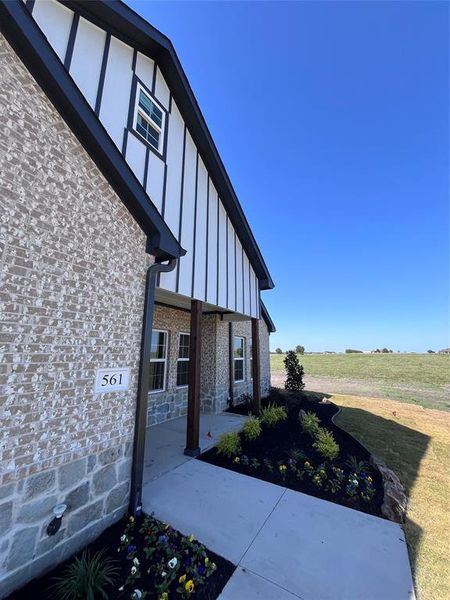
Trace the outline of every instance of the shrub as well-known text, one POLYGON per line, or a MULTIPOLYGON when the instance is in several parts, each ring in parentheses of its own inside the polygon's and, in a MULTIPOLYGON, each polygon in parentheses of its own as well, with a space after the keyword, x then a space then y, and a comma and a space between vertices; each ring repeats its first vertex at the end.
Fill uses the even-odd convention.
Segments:
POLYGON ((350 456, 348 460, 344 463, 349 467, 352 473, 359 475, 363 473, 367 473, 369 469, 369 465, 366 461, 362 460, 358 460, 355 456, 350 456))
POLYGON ((346 349, 345 352, 346 353, 348 354, 353 353, 363 353, 363 351, 355 349, 346 349))
POLYGON ((242 432, 245 439, 249 440, 253 440, 259 437, 261 433, 261 425, 259 420, 255 417, 250 417, 244 424, 242 432))
POLYGON ((287 419, 287 415, 286 411, 283 407, 274 405, 275 404, 269 404, 266 408, 262 409, 261 416, 261 420, 265 425, 270 426, 274 426, 279 422, 287 419))
POLYGON ((278 354, 282 354, 282 349, 280 348, 276 348, 275 353, 278 354))
POLYGON ((308 434, 314 438, 320 428, 319 425, 320 421, 316 414, 312 412, 303 413, 303 411, 301 411, 300 421, 303 432, 308 434))
POLYGON ((304 387, 303 379, 304 371, 303 366, 299 362, 297 354, 291 350, 286 353, 284 360, 284 364, 286 369, 287 374, 287 378, 285 384, 285 389, 292 391, 301 391, 304 387))
POLYGON ((295 351, 297 354, 304 355, 305 350, 304 346, 300 345, 297 345, 295 351))
POLYGON ((217 444, 217 452, 230 458, 237 455, 241 452, 241 445, 240 436, 238 432, 227 432, 220 437, 217 444))
POLYGON ((106 591, 107 587, 113 585, 118 572, 113 560, 105 556, 105 551, 99 551, 92 555, 86 549, 80 557, 75 558, 64 570, 61 577, 55 578, 56 582, 51 588, 53 595, 57 598, 63 600, 93 600, 100 596, 105 599, 108 600, 109 595, 106 591))
POLYGON ((313 446, 322 457, 327 460, 334 460, 338 456, 339 452, 339 446, 335 440, 333 434, 326 429, 320 427, 315 436, 315 440, 313 446))

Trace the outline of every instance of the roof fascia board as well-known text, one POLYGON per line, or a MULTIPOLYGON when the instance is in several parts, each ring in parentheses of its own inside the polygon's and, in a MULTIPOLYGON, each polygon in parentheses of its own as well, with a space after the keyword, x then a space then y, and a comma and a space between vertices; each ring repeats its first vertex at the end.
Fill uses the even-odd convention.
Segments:
POLYGON ((153 204, 88 103, 62 64, 58 57, 33 19, 22 1, 0 0, 0 28, 7 40, 75 135, 148 237, 147 251, 161 260, 180 257, 185 253, 153 204))
POLYGON ((259 289, 272 289, 274 284, 227 173, 178 57, 170 40, 131 9, 124 3, 118 0, 111 0, 107 2, 100 0, 92 0, 85 2, 78 0, 58 0, 65 5, 96 23, 156 61, 161 69, 190 132, 216 187, 222 201, 259 281, 259 289))
POLYGON ((276 332, 276 328, 270 316, 266 307, 262 301, 263 300, 260 300, 261 308, 261 315, 265 322, 268 328, 270 333, 272 333, 276 332))

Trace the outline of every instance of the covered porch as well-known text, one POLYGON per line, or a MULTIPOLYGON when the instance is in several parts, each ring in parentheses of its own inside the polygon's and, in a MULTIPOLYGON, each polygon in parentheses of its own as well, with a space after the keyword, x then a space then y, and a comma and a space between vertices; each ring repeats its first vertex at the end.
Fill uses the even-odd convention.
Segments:
MULTIPOLYGON (((185 453, 187 420, 185 415, 147 428, 143 480, 143 485, 178 467, 192 458, 185 453)), ((239 430, 247 417, 229 413, 209 414, 201 413, 199 421, 199 447, 202 452, 215 445, 222 434, 231 431, 239 430)))

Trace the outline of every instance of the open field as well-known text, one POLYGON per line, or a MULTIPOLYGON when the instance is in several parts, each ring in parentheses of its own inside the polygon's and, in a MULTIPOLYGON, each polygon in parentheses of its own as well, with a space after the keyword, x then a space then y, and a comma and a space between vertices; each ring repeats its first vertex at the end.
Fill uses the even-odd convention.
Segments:
MULTIPOLYGON (((434 354, 318 354, 298 356, 305 369, 305 381, 307 389, 324 393, 352 394, 390 399, 442 410, 450 410, 450 356, 434 354)), ((272 385, 283 386, 284 378, 283 355, 271 354, 272 385)))
POLYGON ((382 458, 399 476, 406 488, 409 500, 405 529, 413 573, 420 600, 447 600, 450 587, 450 564, 448 558, 448 550, 450 546, 450 521, 448 509, 450 494, 450 479, 448 468, 450 453, 450 415, 441 411, 427 409, 420 406, 392 401, 386 399, 381 402, 376 399, 355 396, 335 395, 330 399, 343 408, 336 419, 336 423, 355 436, 371 451, 382 458))

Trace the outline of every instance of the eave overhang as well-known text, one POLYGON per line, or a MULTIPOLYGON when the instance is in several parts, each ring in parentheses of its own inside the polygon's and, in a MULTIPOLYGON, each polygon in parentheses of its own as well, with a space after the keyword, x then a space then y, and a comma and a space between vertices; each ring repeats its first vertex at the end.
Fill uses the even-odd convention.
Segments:
POLYGON ((9 43, 98 167, 147 236, 147 251, 162 261, 183 256, 185 252, 162 218, 94 112, 62 64, 60 60, 31 16, 22 1, 0 0, 0 29, 9 43))
POLYGON ((261 307, 261 316, 264 320, 267 326, 270 333, 274 333, 276 330, 276 328, 269 314, 267 309, 261 299, 260 303, 261 307))
POLYGON ((103 1, 99 0, 82 1, 78 0, 58 0, 65 5, 106 29, 120 39, 156 61, 169 86, 193 139, 212 178, 225 208, 248 257, 258 279, 260 290, 272 289, 274 284, 229 178, 180 62, 170 40, 122 2, 118 0, 103 1))

